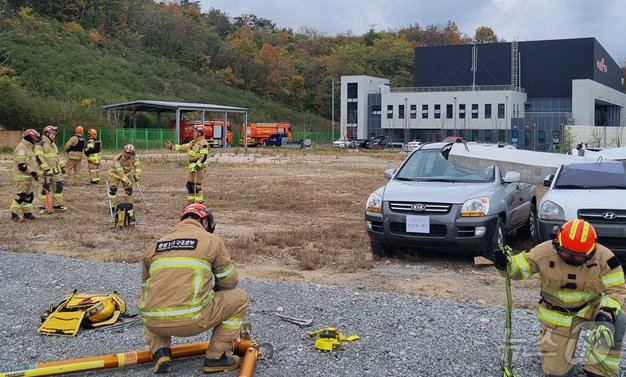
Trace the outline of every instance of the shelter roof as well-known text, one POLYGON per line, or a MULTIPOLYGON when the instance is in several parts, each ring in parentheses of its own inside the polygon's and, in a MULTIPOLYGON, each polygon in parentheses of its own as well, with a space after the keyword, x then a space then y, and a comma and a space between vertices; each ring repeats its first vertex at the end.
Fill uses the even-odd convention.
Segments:
POLYGON ((174 112, 178 110, 183 111, 198 111, 221 112, 229 112, 244 113, 248 111, 248 108, 199 103, 180 102, 170 101, 142 100, 138 100, 128 102, 113 104, 102 106, 103 109, 108 110, 134 111, 155 112, 174 112))

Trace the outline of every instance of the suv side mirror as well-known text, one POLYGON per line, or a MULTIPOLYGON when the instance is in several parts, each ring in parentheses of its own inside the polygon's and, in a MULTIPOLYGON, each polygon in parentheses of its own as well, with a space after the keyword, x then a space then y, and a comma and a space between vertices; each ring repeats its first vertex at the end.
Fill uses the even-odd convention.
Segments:
POLYGON ((548 187, 551 185, 554 178, 554 175, 552 174, 545 177, 543 182, 543 186, 548 187))
POLYGON ((390 179, 392 178, 395 173, 396 168, 389 168, 384 171, 384 174, 385 178, 390 179))
POLYGON ((521 180, 521 175, 519 172, 509 171, 505 174, 504 181, 506 183, 520 182, 521 180))

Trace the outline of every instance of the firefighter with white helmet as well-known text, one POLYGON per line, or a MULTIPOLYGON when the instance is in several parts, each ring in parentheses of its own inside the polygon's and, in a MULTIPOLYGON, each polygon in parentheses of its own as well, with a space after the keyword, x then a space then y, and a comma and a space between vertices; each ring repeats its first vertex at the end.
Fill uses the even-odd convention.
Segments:
POLYGON ((203 203, 204 197, 201 189, 206 169, 210 146, 204 135, 206 128, 203 124, 193 126, 195 137, 189 143, 183 144, 173 144, 168 140, 165 144, 166 148, 180 152, 187 152, 189 159, 186 187, 188 192, 186 198, 188 203, 203 203))
POLYGON ((494 263, 498 269, 503 270, 508 267, 514 280, 525 279, 538 272, 541 278, 541 300, 538 307, 538 316, 542 326, 539 343, 542 355, 542 367, 546 376, 570 376, 576 362, 576 344, 582 328, 591 329, 586 338, 587 350, 584 359, 584 370, 588 376, 599 377, 618 376, 622 344, 626 327, 626 319, 622 309, 626 296, 626 285, 623 270, 619 260, 607 247, 597 243, 597 236, 594 227, 584 220, 577 219, 566 222, 559 231, 555 240, 543 242, 530 250, 510 257, 500 249, 494 254, 494 263))
POLYGON ((85 141, 83 136, 84 130, 83 126, 79 125, 75 128, 75 134, 64 144, 64 149, 67 154, 67 158, 65 166, 66 174, 66 180, 71 181, 69 176, 74 175, 72 182, 77 184, 81 183, 82 178, 80 173, 81 167, 83 150, 85 146, 85 141))
POLYGON ((116 225, 121 226, 127 226, 128 217, 132 218, 132 222, 134 222, 134 215, 131 197, 133 192, 133 180, 138 183, 141 173, 141 164, 136 154, 135 148, 132 144, 128 144, 123 147, 123 151, 116 156, 113 161, 113 165, 109 170, 109 196, 113 209, 116 213, 116 225), (120 184, 124 190, 124 194, 121 200, 118 200, 117 191, 120 184))
POLYGON ((32 215, 34 194, 33 191, 33 180, 38 178, 38 174, 36 170, 35 157, 33 150, 36 143, 40 137, 39 133, 33 129, 28 129, 23 133, 23 137, 14 150, 13 161, 13 179, 16 195, 10 206, 12 220, 16 221, 20 220, 19 214, 22 213, 24 219, 34 220, 36 218, 32 215))
POLYGON ((238 336, 249 304, 248 293, 237 287, 238 275, 221 238, 213 234, 215 224, 211 212, 202 204, 190 204, 181 212, 180 221, 169 233, 162 237, 145 252, 142 265, 142 295, 137 305, 144 325, 144 338, 151 350, 155 362, 154 373, 165 373, 171 370, 171 336, 185 337, 193 336, 213 329, 203 366, 203 372, 208 373, 232 370, 239 366, 241 360, 229 352, 238 336))
POLYGON ((38 174, 43 176, 44 181, 41 192, 38 194, 39 208, 39 214, 46 213, 45 203, 46 199, 46 195, 52 196, 51 202, 53 211, 65 211, 68 209, 62 204, 64 183, 62 176, 65 172, 64 165, 64 161, 60 158, 58 148, 54 141, 58 132, 58 127, 51 125, 46 125, 43 130, 42 140, 37 143, 34 148, 35 157, 38 164, 38 174))
POLYGON ((90 184, 98 184, 100 181, 99 169, 101 158, 100 154, 101 148, 101 140, 97 136, 97 130, 93 128, 88 130, 89 141, 88 140, 84 150, 84 154, 86 155, 88 164, 88 169, 90 177, 90 184))

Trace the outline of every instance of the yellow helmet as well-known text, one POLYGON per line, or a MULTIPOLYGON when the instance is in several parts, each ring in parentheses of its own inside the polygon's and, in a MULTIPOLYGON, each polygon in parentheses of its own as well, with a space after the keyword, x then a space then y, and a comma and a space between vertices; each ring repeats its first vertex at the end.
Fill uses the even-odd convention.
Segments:
POLYGON ((86 316, 89 321, 93 323, 100 322, 104 321, 112 317, 116 309, 115 301, 111 298, 107 298, 92 307, 87 311, 86 316))

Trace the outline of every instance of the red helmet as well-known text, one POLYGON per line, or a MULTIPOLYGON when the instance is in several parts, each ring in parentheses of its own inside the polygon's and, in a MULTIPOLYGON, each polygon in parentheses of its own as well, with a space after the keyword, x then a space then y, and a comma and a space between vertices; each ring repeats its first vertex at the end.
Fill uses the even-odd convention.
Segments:
POLYGON ((92 128, 88 130, 88 135, 91 137, 96 137, 97 135, 97 130, 93 128, 92 128))
POLYGON ((78 133, 82 134, 84 132, 84 128, 80 125, 79 125, 75 128, 75 132, 78 133))
POLYGON ((23 138, 28 141, 32 143, 34 143, 38 141, 40 137, 40 135, 36 130, 32 129, 27 129, 23 134, 23 138))
POLYGON ((215 229, 215 224, 212 213, 207 207, 202 204, 194 203, 186 206, 180 216, 180 220, 182 220, 193 215, 197 216, 200 220, 203 225, 208 232, 213 233, 215 229), (208 219, 205 221, 204 219, 208 219))
POLYGON ((135 155, 135 148, 132 144, 128 144, 124 146, 123 151, 124 154, 132 156, 135 155))
POLYGON ((205 126, 201 124, 199 125, 197 125, 193 126, 194 131, 198 134, 204 134, 204 133, 206 130, 206 126, 205 126))
POLYGON ((44 127, 43 132, 44 135, 48 135, 51 133, 55 133, 55 135, 58 131, 58 127, 57 127, 53 125, 48 125, 44 127))
POLYGON ((555 246, 560 257, 567 263, 575 265, 582 265, 594 256, 596 249, 597 233, 591 224, 584 220, 578 219, 567 221, 560 229, 555 240, 555 246))

